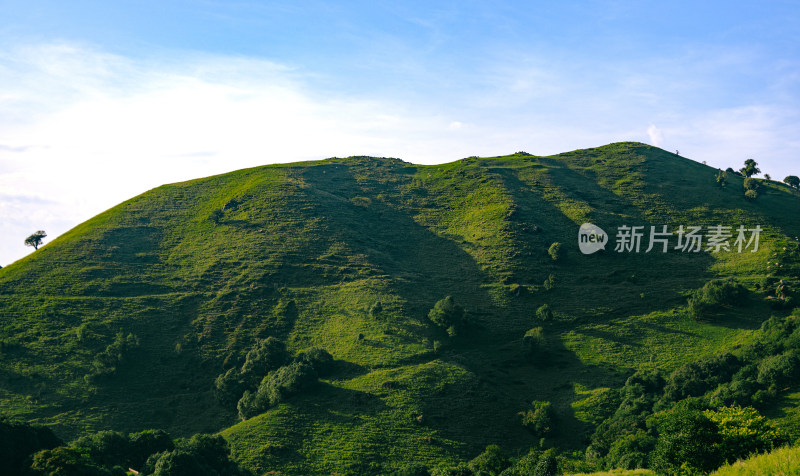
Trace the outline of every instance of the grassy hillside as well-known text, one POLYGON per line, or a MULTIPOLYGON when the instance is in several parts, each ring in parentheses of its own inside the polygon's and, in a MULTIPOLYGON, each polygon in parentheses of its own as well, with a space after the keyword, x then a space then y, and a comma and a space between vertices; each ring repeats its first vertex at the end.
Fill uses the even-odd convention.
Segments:
POLYGON ((760 286, 765 276, 785 277, 797 287, 796 266, 782 250, 800 234, 798 193, 778 184, 763 184, 755 202, 744 198, 741 178, 732 176, 726 189, 715 186, 715 169, 640 143, 622 143, 544 158, 521 153, 503 157, 469 158, 445 165, 418 166, 395 159, 356 157, 261 167, 160 187, 111 208, 0 272, 0 411, 49 426, 66 439, 94 430, 164 428, 176 435, 223 431, 237 458, 259 472, 280 468, 288 474, 382 472, 410 462, 427 464, 473 457, 488 444, 498 444, 512 454, 540 444, 522 425, 519 416, 534 400, 553 402, 558 429, 544 444, 581 451, 595 425, 614 410, 603 404, 603 394, 644 366, 668 371, 700 357, 747 344, 766 317, 787 313, 770 309, 760 286), (257 340, 270 336, 283 340, 292 354, 310 346, 323 347, 336 358, 334 369, 316 388, 241 423, 234 405, 222 405, 213 398, 214 379, 228 369, 240 366, 257 340), (713 226, 762 226, 759 252, 646 253, 647 235, 640 253, 615 253, 613 239, 618 226, 713 226), (696 321, 686 312, 687 295, 713 278, 735 277, 752 291, 742 305, 696 321), (447 295, 467 310, 468 325, 454 338, 426 318, 431 307, 447 295), (584 221, 600 225, 613 240, 604 253, 581 255, 576 234, 584 221), (541 327, 546 343, 537 357, 522 353, 522 336, 532 327, 541 327), (535 311, 546 303, 555 314, 551 320, 539 321, 535 311), (557 261, 547 251, 555 241, 563 244, 557 261), (111 356, 111 364, 98 363, 98 356, 111 356), (119 333, 128 344, 113 344, 119 333))
POLYGON ((712 473, 713 476, 727 476, 790 475, 800 473, 800 448, 793 448, 785 447, 766 454, 759 455, 727 465, 712 473))

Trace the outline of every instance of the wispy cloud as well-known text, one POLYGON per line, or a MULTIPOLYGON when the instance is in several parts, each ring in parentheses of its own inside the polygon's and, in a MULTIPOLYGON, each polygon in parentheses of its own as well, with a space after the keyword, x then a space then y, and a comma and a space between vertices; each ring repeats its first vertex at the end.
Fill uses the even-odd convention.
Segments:
POLYGON ((682 155, 726 167, 753 156, 775 177, 787 172, 800 147, 796 133, 800 128, 796 105, 797 65, 782 64, 779 75, 763 92, 736 101, 711 93, 724 82, 723 73, 745 68, 744 60, 715 51, 718 61, 695 52, 665 58, 618 60, 614 62, 585 61, 578 67, 567 59, 502 50, 485 57, 469 71, 461 71, 411 95, 377 89, 361 94, 325 88, 325 78, 287 65, 248 57, 182 53, 129 58, 79 44, 57 43, 4 49, 0 54, 0 247, 0 265, 24 255, 19 235, 43 227, 52 238, 83 220, 151 187, 261 164, 363 154, 398 157, 416 163, 446 162, 472 155, 494 155, 523 150, 536 154, 550 154, 622 140, 636 140, 681 151, 682 155), (8 197, 45 197, 49 203, 37 203, 8 197))

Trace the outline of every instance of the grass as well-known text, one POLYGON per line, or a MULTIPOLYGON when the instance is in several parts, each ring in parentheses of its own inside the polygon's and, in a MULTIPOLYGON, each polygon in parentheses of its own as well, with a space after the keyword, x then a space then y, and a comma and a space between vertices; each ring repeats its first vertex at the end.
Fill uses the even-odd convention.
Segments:
MULTIPOLYGON (((774 265, 784 244, 800 233, 800 223, 789 213, 799 205, 796 192, 773 185, 754 202, 745 201, 735 176, 726 190, 716 189, 713 169, 644 144, 622 143, 547 157, 521 155, 466 159, 449 164, 422 167, 393 159, 356 157, 255 168, 159 187, 114 207, 0 271, 0 411, 51 426, 66 439, 97 429, 135 430, 163 427, 177 436, 222 431, 237 457, 259 471, 279 470, 291 475, 325 472, 376 473, 416 462, 454 461, 473 457, 495 442, 514 455, 540 443, 520 425, 518 414, 536 400, 553 402, 557 430, 544 445, 579 451, 585 448, 587 434, 609 413, 608 389, 618 387, 635 370, 648 365, 669 371, 686 362, 747 343, 759 323, 772 313, 754 287, 767 274, 790 278, 794 264, 774 265), (241 362, 255 340, 271 335, 284 340, 293 353, 313 345, 326 348, 337 359, 336 372, 315 390, 247 421, 239 422, 234 408, 220 407, 210 393, 215 376, 241 362), (579 254, 575 234, 583 221, 595 222, 613 237, 618 225, 760 225, 765 229, 759 253, 617 253, 579 254), (735 276, 752 290, 746 306, 725 309, 701 322, 686 317, 686 296, 712 278, 735 276), (87 383, 93 356, 104 349, 119 330, 137 335, 141 346, 112 377, 87 383), (467 310, 470 331, 452 339, 424 317, 435 302, 449 295, 467 310), (533 359, 522 352, 522 336, 531 327, 543 327, 546 351, 533 359), (545 303, 555 312, 553 320, 538 322, 534 311, 545 303), (546 253, 552 242, 562 242, 562 257, 556 262, 546 253), (542 285, 551 274, 556 279, 553 290, 542 285), (369 308, 380 301, 382 312, 372 315, 369 308)), ((785 413, 786 425, 798 424, 800 415, 785 413)))
POLYGON ((800 473, 800 448, 785 447, 778 449, 766 454, 758 455, 723 466, 711 474, 714 476, 759 476, 763 475, 784 476, 796 474, 800 473))

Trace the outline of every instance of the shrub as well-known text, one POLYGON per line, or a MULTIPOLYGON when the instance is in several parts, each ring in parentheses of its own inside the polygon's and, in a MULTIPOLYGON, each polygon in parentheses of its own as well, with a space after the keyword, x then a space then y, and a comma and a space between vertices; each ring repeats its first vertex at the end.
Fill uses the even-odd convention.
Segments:
POLYGON ((723 171, 722 172, 721 168, 716 176, 716 182, 719 187, 724 188, 727 184, 727 172, 723 171))
POLYGON ((241 418, 245 419, 263 412, 271 406, 276 405, 310 387, 317 381, 317 374, 311 366, 302 362, 294 362, 268 374, 262 381, 254 395, 246 391, 237 405, 241 418))
POLYGON ((465 312, 464 308, 456 304, 451 296, 448 296, 437 302, 428 314, 428 318, 435 324, 441 328, 448 330, 448 334, 450 334, 450 328, 453 328, 454 333, 459 327, 463 325, 465 316, 465 312))
POLYGON ((607 465, 611 467, 632 470, 630 469, 646 468, 648 465, 648 456, 655 446, 656 440, 657 439, 640 429, 619 438, 611 444, 606 460, 607 465))
POLYGON ((241 373, 245 380, 253 381, 257 382, 270 371, 277 369, 284 365, 289 360, 289 355, 283 342, 273 337, 268 338, 257 342, 256 346, 247 353, 245 361, 241 369, 241 373))
POLYGON ((312 347, 302 351, 296 356, 295 361, 310 365, 315 372, 320 376, 325 376, 329 374, 333 367, 334 360, 330 353, 325 349, 316 347, 312 347))
POLYGON ((698 397, 715 388, 722 383, 729 381, 734 374, 740 369, 741 363, 737 357, 729 353, 718 355, 710 356, 683 365, 671 373, 664 389, 664 396, 666 400, 676 401, 693 396, 698 397))
POLYGON ((553 455, 547 454, 542 457, 538 462, 534 470, 534 476, 556 476, 558 473, 558 466, 557 461, 553 455))
POLYGON ((231 368, 216 378, 214 384, 214 395, 218 402, 224 405, 235 403, 239 399, 246 388, 246 384, 242 378, 239 368, 231 368))
POLYGON ((66 447, 58 447, 51 450, 43 450, 34 454, 31 462, 29 475, 34 476, 48 476, 52 475, 65 476, 112 476, 112 473, 93 462, 88 455, 82 453, 75 449, 66 447))
POLYGON ((548 304, 544 304, 538 308, 536 312, 536 318, 541 321, 549 321, 553 319, 553 312, 548 304))
POLYGON ((511 465, 508 456, 496 445, 490 445, 486 447, 485 451, 476 457, 468 463, 468 467, 474 474, 487 475, 498 475, 511 465))
POLYGON ((800 376, 800 358, 793 352, 767 357, 758 365, 758 373, 757 380, 759 383, 768 387, 774 385, 778 387, 782 387, 796 382, 800 376))
POLYGON ((544 289, 548 291, 554 289, 555 285, 555 276, 552 274, 550 274, 543 284, 544 289))
POLYGON ((213 475, 240 476, 247 476, 252 474, 248 471, 243 469, 230 459, 230 450, 226 441, 222 436, 197 434, 181 444, 176 449, 152 455, 140 472, 140 474, 151 474, 155 476, 213 475))
POLYGON ((758 181, 755 179, 750 177, 746 177, 743 182, 743 186, 745 190, 757 190, 759 186, 758 181))
POLYGON ((758 198, 758 194, 756 190, 747 190, 744 195, 749 201, 753 201, 757 199, 758 198))
POLYGON ((108 430, 81 437, 74 441, 70 446, 75 449, 82 450, 81 452, 87 454, 93 462, 109 467, 119 464, 124 464, 129 463, 130 442, 127 436, 115 431, 108 430))
POLYGON ((45 449, 49 450, 57 447, 62 444, 61 440, 48 428, 29 425, 25 423, 9 420, 4 417, 0 417, 0 465, 0 476, 11 476, 24 474, 23 468, 26 459, 32 454, 45 449))
POLYGON ((746 296, 747 290, 739 283, 733 279, 722 280, 718 279, 709 281, 701 288, 694 291, 688 301, 688 310, 690 315, 696 319, 702 318, 706 316, 710 313, 725 306, 731 306, 741 304, 746 296))
POLYGON ((128 357, 139 345, 138 338, 133 334, 129 333, 126 337, 123 332, 119 331, 115 336, 114 341, 107 346, 105 350, 94 357, 92 364, 94 368, 89 377, 94 378, 111 375, 117 370, 118 366, 125 362, 128 357))
POLYGON ((550 256, 554 261, 558 261, 560 259, 561 244, 560 242, 555 242, 550 245, 548 252, 550 256))
POLYGON ((706 417, 717 425, 721 439, 720 446, 720 452, 724 460, 730 463, 745 458, 751 454, 772 450, 788 442, 786 436, 770 426, 765 417, 761 415, 753 407, 723 407, 715 410, 707 410, 703 412, 706 417))
POLYGON ((543 335, 543 331, 541 327, 537 327, 531 329, 526 332, 522 340, 523 352, 529 355, 534 355, 541 351, 545 344, 545 340, 543 335))
POLYGON ((546 401, 532 401, 532 408, 518 414, 522 417, 522 422, 523 426, 536 436, 544 436, 548 434, 552 431, 553 416, 553 412, 551 403, 546 401))
POLYGON ((651 457, 651 465, 657 474, 681 474, 683 470, 709 472, 717 468, 723 462, 719 444, 721 440, 716 424, 707 418, 701 410, 690 408, 686 405, 679 405, 661 415, 655 423, 659 436, 651 457))

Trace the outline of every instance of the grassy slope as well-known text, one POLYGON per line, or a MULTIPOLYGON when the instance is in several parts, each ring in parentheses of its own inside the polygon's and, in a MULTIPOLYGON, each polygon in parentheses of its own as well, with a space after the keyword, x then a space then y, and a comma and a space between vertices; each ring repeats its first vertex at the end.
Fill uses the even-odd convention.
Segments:
POLYGON ((800 448, 793 448, 788 447, 775 450, 769 453, 754 456, 747 459, 724 466, 712 473, 712 476, 758 476, 762 475, 785 476, 792 475, 800 473, 800 448))
POLYGON ((441 166, 416 166, 392 159, 353 158, 256 168, 158 188, 126 202, 81 225, 21 261, 0 270, 1 337, 0 410, 54 426, 64 437, 108 426, 125 431, 160 426, 178 434, 217 430, 236 423, 234 412, 216 405, 209 392, 215 375, 239 361, 256 338, 274 335, 286 340, 293 351, 315 344, 327 348, 338 360, 338 370, 316 393, 298 398, 224 431, 237 456, 261 472, 279 467, 290 473, 374 471, 399 464, 473 456, 488 443, 497 443, 514 452, 539 442, 520 427, 517 415, 533 400, 552 400, 559 416, 555 445, 581 449, 584 435, 603 411, 591 408, 591 396, 620 384, 631 371, 645 364, 671 369, 684 362, 743 343, 770 312, 760 299, 708 322, 694 322, 682 311, 686 293, 714 276, 736 276, 751 285, 770 272, 768 260, 786 238, 800 235, 800 223, 791 216, 800 206, 796 193, 771 183, 754 204, 744 199, 739 178, 733 177, 727 191, 714 187, 714 169, 641 144, 624 143, 548 157, 516 156, 466 159, 441 166), (589 220, 612 234, 618 225, 761 225, 767 228, 759 253, 696 254, 660 253, 580 255, 575 238, 578 226, 589 220), (466 307, 479 330, 434 354, 432 342, 448 340, 423 318, 434 302, 448 294, 466 307), (88 386, 84 380, 92 358, 120 329, 138 335, 141 345, 135 360, 109 379, 88 386), (533 363, 519 353, 522 334, 540 324, 550 338, 547 357, 533 363), (556 312, 554 322, 536 323, 534 309, 547 302, 556 312), (556 263, 545 252, 553 241, 564 242, 565 257, 556 263), (379 300, 385 311, 373 318, 366 309, 379 300), (226 214, 216 227, 209 216, 223 206, 226 214), (557 287, 547 292, 540 285, 552 273, 557 287))

